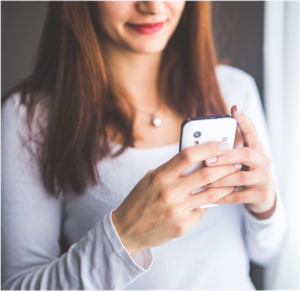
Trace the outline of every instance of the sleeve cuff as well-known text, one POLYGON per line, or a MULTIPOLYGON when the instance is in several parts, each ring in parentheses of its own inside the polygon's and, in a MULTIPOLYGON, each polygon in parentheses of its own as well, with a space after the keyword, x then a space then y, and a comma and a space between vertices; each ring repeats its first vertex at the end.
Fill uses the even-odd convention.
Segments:
POLYGON ((281 216, 281 214, 283 211, 283 204, 278 202, 278 198, 277 196, 276 207, 274 212, 269 218, 265 219, 259 219, 252 214, 246 206, 244 203, 243 208, 244 215, 246 220, 260 225, 268 225, 272 224, 276 219, 277 221, 278 216, 281 216))
POLYGON ((112 218, 112 212, 116 209, 114 209, 103 218, 104 227, 108 238, 114 249, 119 251, 121 257, 127 265, 131 266, 135 271, 144 273, 149 270, 152 265, 154 260, 152 252, 150 248, 144 249, 138 252, 131 256, 128 251, 122 243, 122 242, 113 223, 112 218))
POLYGON ((246 241, 250 258, 254 262, 262 266, 266 266, 277 255, 284 240, 286 230, 285 213, 283 205, 279 196, 277 196, 278 200, 277 201, 275 210, 273 214, 269 218, 262 220, 257 219, 254 215, 251 214, 247 208, 243 205, 242 209, 245 222, 245 232, 246 241))

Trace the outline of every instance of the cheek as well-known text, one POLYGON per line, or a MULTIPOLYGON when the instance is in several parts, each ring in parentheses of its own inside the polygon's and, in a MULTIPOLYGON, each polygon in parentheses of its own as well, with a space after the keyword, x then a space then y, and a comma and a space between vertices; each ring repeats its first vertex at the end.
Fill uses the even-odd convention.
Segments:
POLYGON ((127 16, 128 12, 131 10, 134 3, 133 1, 102 1, 104 2, 98 1, 101 3, 103 3, 102 6, 104 10, 106 16, 108 19, 108 17, 115 20, 122 19, 126 16, 127 16))
POLYGON ((98 18, 98 22, 103 28, 114 27, 121 25, 128 19, 128 16, 132 10, 134 5, 134 1, 96 1, 97 5, 96 10, 97 10, 96 17, 98 18))
POLYGON ((171 13, 173 17, 180 18, 184 9, 186 1, 166 1, 165 4, 167 6, 171 13))

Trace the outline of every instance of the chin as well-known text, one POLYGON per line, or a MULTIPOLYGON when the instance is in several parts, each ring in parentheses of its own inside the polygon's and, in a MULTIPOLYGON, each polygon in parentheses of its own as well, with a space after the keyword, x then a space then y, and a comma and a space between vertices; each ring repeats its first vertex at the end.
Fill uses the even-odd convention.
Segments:
POLYGON ((138 53, 146 53, 144 54, 151 53, 159 53, 163 51, 167 44, 167 41, 155 40, 148 40, 150 41, 145 41, 141 42, 128 44, 128 46, 127 46, 130 50, 135 52, 138 53))

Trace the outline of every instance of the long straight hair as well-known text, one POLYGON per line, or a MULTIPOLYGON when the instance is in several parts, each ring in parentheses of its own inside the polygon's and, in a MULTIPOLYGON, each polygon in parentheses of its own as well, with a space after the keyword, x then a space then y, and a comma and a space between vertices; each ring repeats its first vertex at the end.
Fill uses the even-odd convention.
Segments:
MULTIPOLYGON (((101 45, 101 37, 91 13, 90 4, 81 1, 73 2, 50 2, 38 53, 37 60, 32 74, 19 85, 4 96, 2 102, 9 98, 16 91, 21 93, 21 104, 26 106, 27 123, 30 129, 34 120, 37 105, 42 103, 47 113, 47 125, 40 129, 44 140, 39 146, 39 164, 44 185, 50 194, 57 196, 59 192, 69 189, 75 193, 83 194, 89 182, 94 185, 102 181, 96 168, 98 161, 111 154, 111 147, 108 138, 108 127, 121 136, 122 146, 112 157, 119 155, 128 147, 133 147, 135 139, 133 128, 135 113, 133 104, 119 88, 109 71, 101 45)), ((180 22, 163 52, 157 87, 166 104, 184 118, 208 115, 225 114, 227 110, 220 92, 215 72, 217 63, 213 40, 211 24, 211 2, 195 1, 187 1, 180 22)))

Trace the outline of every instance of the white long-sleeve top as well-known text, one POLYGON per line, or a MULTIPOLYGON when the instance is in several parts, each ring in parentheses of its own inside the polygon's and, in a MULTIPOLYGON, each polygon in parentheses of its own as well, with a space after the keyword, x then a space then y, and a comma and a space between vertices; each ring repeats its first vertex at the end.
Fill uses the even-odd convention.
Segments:
MULTIPOLYGON (((93 187, 89 186, 83 195, 77 196, 70 193, 64 193, 57 199, 48 195, 43 185, 37 163, 26 148, 22 148, 21 143, 24 136, 24 108, 18 106, 20 97, 17 93, 5 103, 2 110, 2 289, 171 289, 255 289, 249 277, 249 264, 250 260, 262 265, 266 264, 277 254, 284 237, 285 224, 282 202, 277 190, 277 205, 274 214, 266 220, 259 220, 252 216, 242 204, 232 205, 222 205, 211 209, 198 224, 183 236, 164 245, 142 250, 131 257, 122 243, 112 222, 111 215, 138 182, 149 170, 157 167, 166 162, 179 152, 179 143, 149 149, 129 148, 122 154, 115 158, 108 157, 98 163, 98 170, 103 183, 93 187), (61 233, 70 246, 67 253, 61 255, 59 241, 61 233)), ((267 156, 271 157, 270 147, 266 125, 258 92, 253 78, 238 69, 223 65, 217 67, 217 75, 222 94, 229 109, 232 105, 238 104, 255 125, 260 139, 264 146, 267 156)), ((112 142, 115 151, 121 146, 112 142)))

